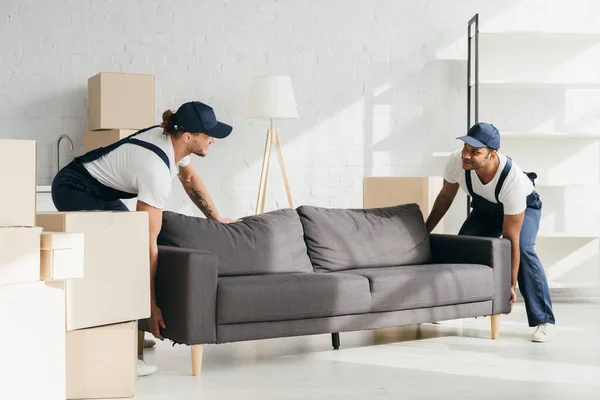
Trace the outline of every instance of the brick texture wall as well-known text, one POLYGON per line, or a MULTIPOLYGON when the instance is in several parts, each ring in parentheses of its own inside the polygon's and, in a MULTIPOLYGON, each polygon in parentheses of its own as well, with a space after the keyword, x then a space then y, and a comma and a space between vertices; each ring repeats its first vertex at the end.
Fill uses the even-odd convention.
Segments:
MULTIPOLYGON (((194 165, 203 176, 220 211, 224 216, 237 217, 254 213, 267 123, 243 118, 249 79, 261 74, 291 74, 301 119, 278 123, 294 203, 341 207, 359 207, 362 203, 362 178, 366 175, 441 175, 444 160, 432 155, 459 147, 454 138, 466 130, 466 40, 467 20, 478 12, 485 27, 501 30, 520 29, 593 30, 600 26, 598 4, 593 1, 445 1, 351 0, 293 1, 289 0, 171 1, 111 0, 70 1, 64 0, 4 0, 0 5, 0 136, 39 140, 38 184, 50 184, 56 167, 55 141, 63 132, 73 138, 76 148, 71 152, 63 141, 61 167, 81 151, 82 134, 87 128, 87 78, 101 71, 153 73, 156 77, 156 116, 158 121, 163 110, 192 99, 210 103, 222 120, 235 126, 233 135, 214 146, 206 158, 194 160, 194 165)), ((275 155, 268 185, 267 210, 288 205, 275 155)), ((167 208, 199 216, 176 182, 167 208)), ((449 230, 457 231, 464 209, 462 201, 452 207, 449 230)), ((579 204, 599 204, 598 190, 579 200, 579 204)), ((568 218, 582 218, 575 211, 568 218)))

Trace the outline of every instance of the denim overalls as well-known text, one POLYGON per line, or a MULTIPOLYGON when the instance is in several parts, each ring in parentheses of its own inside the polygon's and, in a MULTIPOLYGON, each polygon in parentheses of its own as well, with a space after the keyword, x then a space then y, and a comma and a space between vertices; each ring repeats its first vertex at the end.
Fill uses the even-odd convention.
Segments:
POLYGON ((128 193, 106 186, 90 175, 83 164, 96 160, 125 143, 135 144, 150 150, 163 160, 166 165, 170 170, 170 162, 165 152, 154 144, 134 138, 138 134, 159 126, 155 125, 141 130, 129 136, 107 146, 93 150, 81 156, 74 158, 72 162, 59 171, 53 180, 51 192, 54 205, 58 211, 91 211, 95 210, 116 211, 130 211, 120 199, 127 199, 134 198, 138 194, 128 193))
MULTIPOLYGON (((538 193, 534 190, 527 198, 527 206, 520 234, 520 263, 518 275, 518 286, 525 303, 529 326, 533 327, 543 323, 555 324, 550 295, 545 272, 534 248, 536 238, 540 223, 542 204, 538 193)), ((466 186, 472 199, 472 211, 459 231, 459 235, 498 237, 502 235, 504 208, 498 197, 503 184, 512 166, 512 160, 507 156, 507 161, 495 189, 495 195, 498 203, 492 203, 473 192, 470 171, 465 171, 466 186)), ((532 173, 526 173, 533 183, 536 175, 532 173)))

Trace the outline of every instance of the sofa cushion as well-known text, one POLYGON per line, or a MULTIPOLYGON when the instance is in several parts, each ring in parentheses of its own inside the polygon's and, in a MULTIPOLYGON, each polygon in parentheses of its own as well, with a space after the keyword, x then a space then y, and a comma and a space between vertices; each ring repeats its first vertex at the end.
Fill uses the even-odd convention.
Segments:
POLYGON ((398 311, 402 310, 458 304, 490 300, 494 298, 494 284, 493 269, 488 266, 476 264, 430 264, 385 268, 367 269, 344 271, 343 274, 354 274, 365 277, 369 280, 372 299, 372 312, 398 311))
POLYGON ((220 278, 218 282, 217 307, 217 323, 222 324, 277 321, 368 313, 371 305, 368 279, 357 275, 333 273, 308 273, 306 274, 276 274, 257 276, 231 277, 220 278))
POLYGON ((429 238, 423 216, 417 203, 390 207, 369 209, 337 209, 308 206, 297 207, 304 229, 309 256, 316 271, 337 271, 360 268, 387 267, 412 264, 420 264, 428 262, 431 256, 429 238))
POLYGON ((303 229, 296 211, 292 209, 282 209, 266 213, 244 217, 241 222, 225 224, 204 218, 190 216, 168 211, 163 211, 163 222, 158 241, 161 245, 209 251, 218 256, 218 276, 233 276, 278 273, 313 272, 303 236, 303 229))

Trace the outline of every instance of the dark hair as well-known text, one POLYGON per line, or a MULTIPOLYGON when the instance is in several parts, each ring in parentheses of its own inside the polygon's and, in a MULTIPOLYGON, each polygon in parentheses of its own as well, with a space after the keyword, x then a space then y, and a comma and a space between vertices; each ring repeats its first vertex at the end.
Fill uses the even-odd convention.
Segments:
POLYGON ((163 134, 170 136, 178 137, 183 133, 176 126, 176 117, 175 113, 171 110, 165 110, 162 116, 163 123, 162 121, 161 127, 163 128, 163 134))

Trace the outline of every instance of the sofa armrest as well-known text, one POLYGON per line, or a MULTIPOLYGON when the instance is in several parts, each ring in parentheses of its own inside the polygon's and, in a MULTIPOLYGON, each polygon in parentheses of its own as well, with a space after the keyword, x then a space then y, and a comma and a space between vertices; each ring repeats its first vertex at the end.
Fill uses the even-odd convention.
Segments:
POLYGON ((218 268, 218 258, 215 254, 210 252, 165 246, 158 246, 159 252, 156 286, 157 305, 161 309, 166 326, 162 331, 163 336, 176 342, 189 345, 211 343, 216 343, 216 308, 218 268))
POLYGON ((511 281, 511 248, 509 240, 502 238, 493 238, 445 234, 431 234, 430 239, 433 263, 459 263, 482 264, 491 267, 493 271, 495 290, 492 314, 510 313, 511 281))

